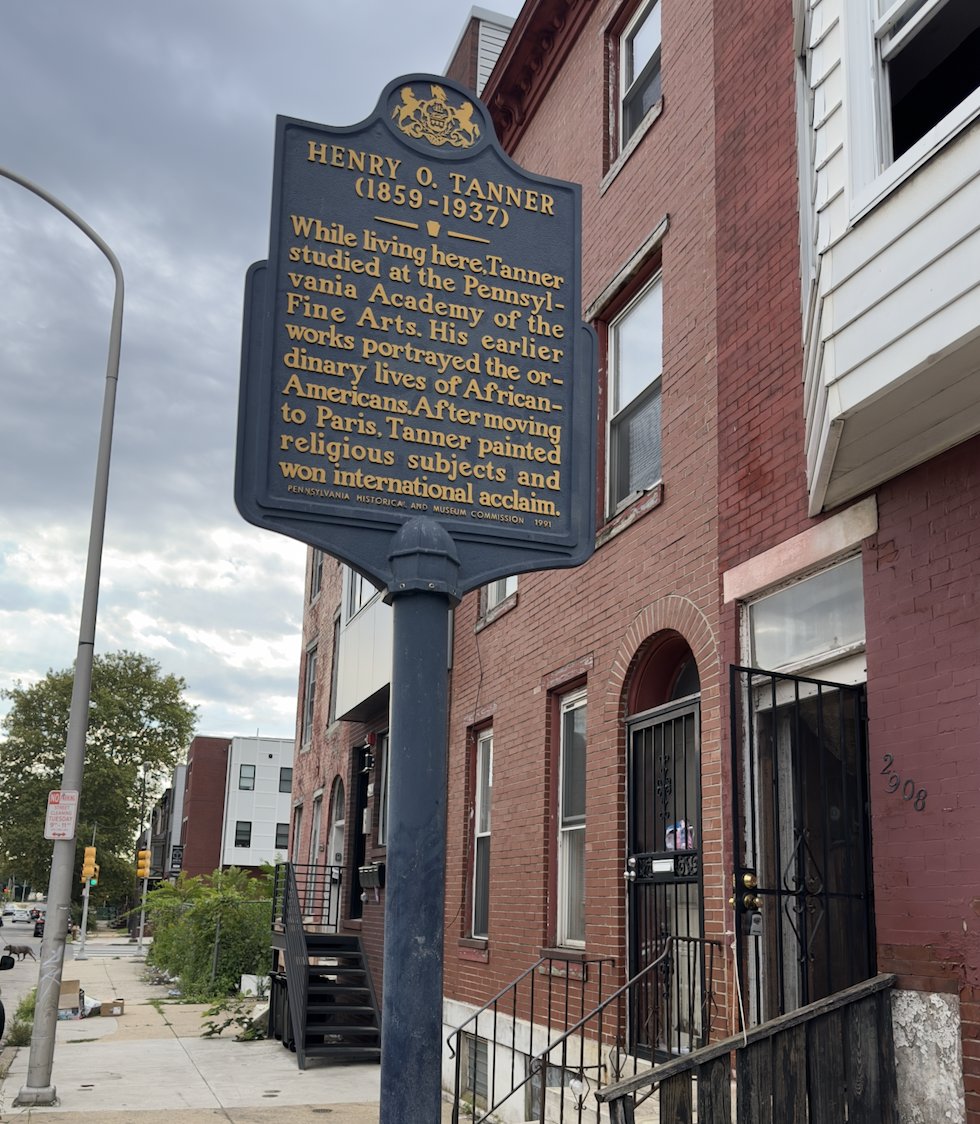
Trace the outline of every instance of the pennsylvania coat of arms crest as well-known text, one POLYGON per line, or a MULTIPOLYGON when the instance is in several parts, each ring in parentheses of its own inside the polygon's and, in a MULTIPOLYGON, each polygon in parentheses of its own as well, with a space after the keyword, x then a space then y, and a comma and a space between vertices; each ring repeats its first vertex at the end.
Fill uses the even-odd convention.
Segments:
POLYGON ((424 139, 434 146, 441 146, 447 143, 458 148, 467 148, 473 145, 480 135, 479 125, 471 119, 475 108, 471 102, 465 101, 457 108, 449 104, 446 93, 441 86, 433 84, 430 88, 431 96, 430 100, 421 100, 415 97, 412 87, 406 86, 400 90, 402 105, 396 105, 391 115, 398 118, 397 125, 402 132, 415 139, 424 139))

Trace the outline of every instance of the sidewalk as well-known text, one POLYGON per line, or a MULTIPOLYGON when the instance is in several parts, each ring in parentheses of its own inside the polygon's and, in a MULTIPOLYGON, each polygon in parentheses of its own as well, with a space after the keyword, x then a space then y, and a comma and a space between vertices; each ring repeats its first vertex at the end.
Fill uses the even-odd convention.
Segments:
MULTIPOLYGON (((58 1023, 53 1078, 61 1105, 55 1108, 11 1109, 17 1090, 26 1082, 29 1048, 5 1051, 0 1071, 14 1054, 0 1088, 0 1122, 43 1120, 45 1124, 79 1124, 77 1113, 90 1113, 101 1124, 199 1124, 223 1121, 239 1124, 280 1124, 286 1105, 290 1122, 328 1118, 338 1124, 374 1124, 378 1120, 380 1067, 375 1063, 342 1063, 311 1060, 306 1071, 298 1071, 295 1056, 275 1040, 235 1043, 233 1027, 220 1038, 201 1039, 203 1004, 185 1004, 167 995, 168 986, 143 982, 145 964, 121 951, 117 960, 107 942, 98 941, 100 955, 79 963, 66 957, 64 979, 79 979, 86 995, 102 1000, 125 999, 125 1015, 58 1023)), ((450 1120, 450 1106, 443 1104, 443 1121, 450 1120)))

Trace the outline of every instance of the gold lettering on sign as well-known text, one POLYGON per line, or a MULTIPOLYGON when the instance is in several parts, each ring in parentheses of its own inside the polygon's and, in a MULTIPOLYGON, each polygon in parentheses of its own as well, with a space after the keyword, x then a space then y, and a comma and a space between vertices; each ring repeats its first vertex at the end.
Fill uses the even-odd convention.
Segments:
POLYGON ((433 84, 430 88, 431 97, 428 101, 417 98, 411 86, 402 87, 401 93, 402 104, 395 107, 390 116, 398 118, 397 125, 402 132, 415 139, 424 139, 434 146, 441 146, 447 143, 456 148, 470 148, 480 136, 479 126, 472 118, 474 108, 471 102, 465 101, 458 108, 449 104, 446 93, 441 86, 433 84))

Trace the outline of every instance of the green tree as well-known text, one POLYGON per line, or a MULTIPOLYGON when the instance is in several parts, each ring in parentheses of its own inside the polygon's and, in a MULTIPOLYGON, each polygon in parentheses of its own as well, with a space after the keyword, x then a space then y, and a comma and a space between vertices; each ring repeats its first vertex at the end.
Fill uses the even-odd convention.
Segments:
MULTIPOLYGON (((97 859, 101 869, 98 887, 92 893, 93 904, 124 899, 132 891, 135 868, 134 841, 139 831, 143 776, 141 765, 146 762, 150 779, 147 796, 148 807, 156 794, 153 779, 161 779, 173 768, 193 731, 197 710, 185 700, 186 683, 179 676, 162 674, 158 663, 138 653, 122 651, 95 657, 93 673, 83 786, 80 800, 74 895, 81 897, 80 873, 84 846, 90 842, 94 823, 98 822, 97 859)), ((4 736, 0 743, 0 855, 6 870, 32 882, 35 889, 47 890, 53 844, 42 838, 48 792, 61 786, 74 669, 49 672, 39 683, 26 687, 19 683, 1 693, 12 705, 0 724, 4 736)))
POLYGON ((147 895, 148 916, 154 939, 147 955, 148 962, 179 979, 184 998, 215 998, 237 993, 242 974, 268 975, 271 964, 271 868, 258 879, 233 866, 225 870, 216 870, 211 876, 188 878, 182 873, 174 884, 164 883, 147 895))

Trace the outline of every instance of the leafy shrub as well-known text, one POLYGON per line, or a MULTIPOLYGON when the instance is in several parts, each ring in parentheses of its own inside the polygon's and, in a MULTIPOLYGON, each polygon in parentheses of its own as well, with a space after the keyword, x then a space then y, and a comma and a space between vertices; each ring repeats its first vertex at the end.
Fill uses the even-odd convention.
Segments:
POLYGON ((146 961, 179 980, 184 999, 216 999, 237 993, 242 974, 268 975, 271 965, 271 887, 266 877, 255 878, 233 866, 226 870, 216 870, 212 876, 188 878, 182 874, 175 884, 166 883, 147 895, 147 912, 154 936, 146 961))
POLYGON ((36 986, 23 996, 14 1013, 14 1019, 24 1022, 32 1022, 35 1014, 36 994, 37 990, 36 986))
POLYGON ((33 1027, 33 1023, 29 1021, 25 1022, 16 1017, 12 1022, 5 1044, 10 1047, 16 1047, 27 1046, 30 1044, 33 1027))

